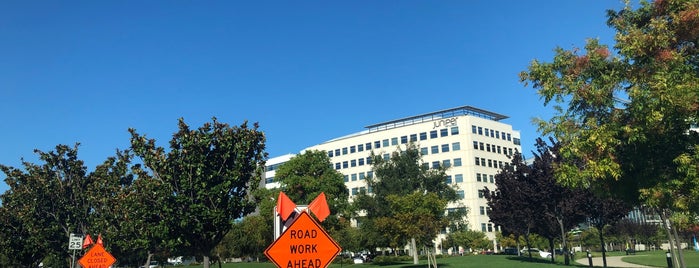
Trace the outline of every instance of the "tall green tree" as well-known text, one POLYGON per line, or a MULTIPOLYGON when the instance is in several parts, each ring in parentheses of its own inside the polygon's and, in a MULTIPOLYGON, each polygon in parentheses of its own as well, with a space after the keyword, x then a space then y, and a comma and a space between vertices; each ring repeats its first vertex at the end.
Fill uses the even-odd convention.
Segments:
POLYGON ((169 194, 165 202, 158 207, 167 215, 168 231, 182 243, 179 247, 192 254, 203 257, 205 268, 209 268, 209 257, 214 248, 232 227, 233 220, 255 211, 255 203, 250 192, 258 187, 265 158, 264 149, 265 137, 256 124, 251 128, 245 122, 239 126, 232 127, 213 118, 213 122, 208 122, 197 129, 191 129, 181 118, 178 123, 178 130, 169 142, 169 150, 156 146, 155 141, 137 133, 135 129, 130 129, 132 150, 150 171, 154 179, 162 182, 162 186, 169 194))
MULTIPOLYGON (((557 178, 566 184, 590 186, 624 196, 629 200, 655 208, 670 228, 674 215, 695 214, 699 197, 699 182, 694 174, 699 163, 699 135, 691 128, 699 124, 699 1, 695 0, 658 0, 651 3, 643 1, 636 10, 629 3, 623 10, 608 12, 608 25, 616 30, 614 51, 592 39, 588 41, 584 49, 565 50, 558 47, 551 63, 535 61, 521 75, 522 81, 533 86, 542 97, 545 106, 554 101, 556 112, 552 118, 539 121, 539 127, 543 134, 553 136, 562 143, 561 157, 581 159, 584 165, 562 163, 558 168, 557 178)), ((672 228, 666 230, 674 248, 677 244, 676 230, 672 228)), ((679 267, 684 267, 681 250, 672 255, 679 267)))
MULTIPOLYGON (((435 237, 440 230, 448 226, 447 216, 444 212, 449 202, 457 201, 456 191, 445 182, 446 175, 444 167, 430 169, 423 165, 419 149, 416 145, 411 143, 404 149, 399 148, 387 159, 372 153, 372 169, 375 176, 367 179, 367 183, 372 193, 362 193, 354 200, 358 207, 366 213, 366 217, 360 219, 363 229, 372 234, 383 239, 381 247, 389 246, 393 248, 407 244, 407 239, 418 240, 425 244, 435 237), (434 205, 440 206, 438 210, 434 205)), ((412 249, 417 248, 413 242, 412 249)), ((416 258, 416 252, 412 252, 416 258)))
POLYGON ((275 178, 280 184, 279 190, 283 192, 296 204, 308 204, 320 194, 324 192, 326 196, 331 215, 325 221, 321 223, 331 234, 342 229, 347 227, 341 217, 346 219, 352 217, 348 201, 349 193, 345 184, 343 175, 332 167, 331 162, 326 152, 315 150, 309 150, 293 157, 288 161, 280 166, 276 171, 275 178))
POLYGON ((10 248, 4 248, 5 254, 14 263, 24 266, 36 266, 47 255, 61 256, 68 260, 69 254, 66 244, 71 233, 85 234, 90 208, 87 197, 90 193, 87 186, 89 183, 84 162, 78 159, 78 143, 72 147, 65 145, 57 145, 54 151, 44 152, 39 150, 35 150, 42 164, 38 164, 22 161, 23 169, 8 166, 0 165, 0 169, 6 176, 5 182, 11 188, 1 196, 3 209, 0 213, 4 214, 8 217, 1 222, 14 232, 8 234, 15 245, 10 248), (24 240, 18 240, 12 235, 20 235, 24 240))

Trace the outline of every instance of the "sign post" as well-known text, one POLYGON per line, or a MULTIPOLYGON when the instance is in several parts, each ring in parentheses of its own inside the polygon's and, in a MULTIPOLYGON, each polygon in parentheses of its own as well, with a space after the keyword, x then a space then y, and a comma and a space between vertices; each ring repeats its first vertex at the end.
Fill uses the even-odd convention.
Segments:
POLYGON ((73 251, 72 256, 71 268, 75 266, 75 256, 76 250, 80 250, 82 246, 82 236, 79 236, 73 233, 71 233, 69 239, 69 245, 68 249, 73 251))
POLYGON ((295 220, 264 252, 267 257, 279 268, 327 268, 328 266, 341 250, 339 246, 317 222, 304 210, 300 214, 295 220))

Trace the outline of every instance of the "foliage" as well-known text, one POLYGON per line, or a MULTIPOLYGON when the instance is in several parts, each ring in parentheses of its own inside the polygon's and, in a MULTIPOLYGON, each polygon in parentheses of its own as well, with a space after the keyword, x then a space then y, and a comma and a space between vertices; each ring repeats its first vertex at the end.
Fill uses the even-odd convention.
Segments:
POLYGON ((450 240, 454 241, 455 244, 464 248, 469 248, 473 250, 476 250, 488 248, 491 242, 487 237, 486 234, 480 231, 468 230, 464 230, 456 232, 451 232, 448 236, 450 240))
POLYGON ((43 164, 39 165, 23 161, 23 169, 0 165, 0 170, 5 173, 6 177, 5 181, 11 189, 1 195, 2 202, 1 217, 3 244, 2 251, 12 264, 37 266, 44 256, 52 254, 65 257, 69 256, 65 244, 71 233, 81 234, 85 233, 90 207, 87 199, 89 182, 84 164, 77 156, 78 143, 72 147, 61 145, 56 146, 55 151, 45 152, 35 150, 43 164))
POLYGON ((162 183, 162 189, 168 193, 166 200, 156 208, 167 214, 169 239, 180 242, 179 247, 192 255, 204 256, 204 263, 208 266, 208 258, 214 248, 232 227, 232 221, 254 211, 256 204, 249 193, 259 185, 264 158, 264 134, 258 130, 257 123, 250 129, 246 122, 238 126, 231 127, 213 118, 213 123, 207 123, 195 130, 190 129, 183 119, 179 119, 178 126, 179 130, 174 134, 167 152, 161 147, 156 147, 154 140, 138 134, 135 129, 130 129, 132 150, 152 173, 153 179, 162 183))
POLYGON ((375 177, 366 178, 371 194, 361 192, 356 198, 354 202, 360 210, 366 213, 366 217, 359 217, 362 231, 374 237, 368 242, 368 246, 397 248, 406 244, 409 238, 414 238, 425 244, 430 243, 440 230, 448 226, 448 219, 444 212, 448 203, 458 199, 455 190, 445 183, 445 168, 429 169, 422 165, 420 151, 417 145, 410 143, 404 149, 398 148, 388 160, 372 152, 372 167, 375 177))

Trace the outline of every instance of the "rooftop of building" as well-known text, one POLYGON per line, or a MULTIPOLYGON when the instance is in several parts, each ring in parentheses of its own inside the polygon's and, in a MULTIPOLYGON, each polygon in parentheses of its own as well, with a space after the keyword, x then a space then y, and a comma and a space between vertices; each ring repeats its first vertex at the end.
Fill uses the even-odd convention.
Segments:
POLYGON ((452 108, 409 117, 389 121, 371 125, 365 127, 370 132, 380 131, 398 127, 416 124, 442 118, 447 118, 455 116, 468 115, 475 116, 495 121, 499 121, 508 118, 507 116, 470 106, 462 106, 460 107, 452 108))

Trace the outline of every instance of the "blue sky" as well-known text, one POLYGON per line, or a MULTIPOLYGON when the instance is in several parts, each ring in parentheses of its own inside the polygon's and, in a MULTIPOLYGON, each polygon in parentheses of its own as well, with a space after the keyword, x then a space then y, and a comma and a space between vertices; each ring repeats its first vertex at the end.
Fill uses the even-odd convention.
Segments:
MULTIPOLYGON (((367 125, 408 116, 466 105, 470 105, 510 116, 505 121, 521 132, 523 151, 529 155, 538 134, 530 119, 551 115, 533 89, 524 87, 517 76, 534 59, 550 61, 555 47, 570 48, 583 47, 587 38, 599 38, 604 44, 613 44, 613 31, 606 26, 606 10, 623 8, 622 2, 615 0, 519 1, 196 1, 17 1, 0 1, 0 164, 21 167, 21 158, 38 164, 33 149, 48 151, 58 145, 80 143, 79 158, 85 161, 89 171, 120 149, 129 148, 128 127, 157 140, 159 145, 166 146, 181 116, 191 127, 197 127, 214 117, 235 126, 245 121, 258 122, 267 136, 267 152, 272 156, 291 153, 336 137, 360 131, 367 125)), ((8 188, 4 182, 0 184, 0 194, 8 188)))

